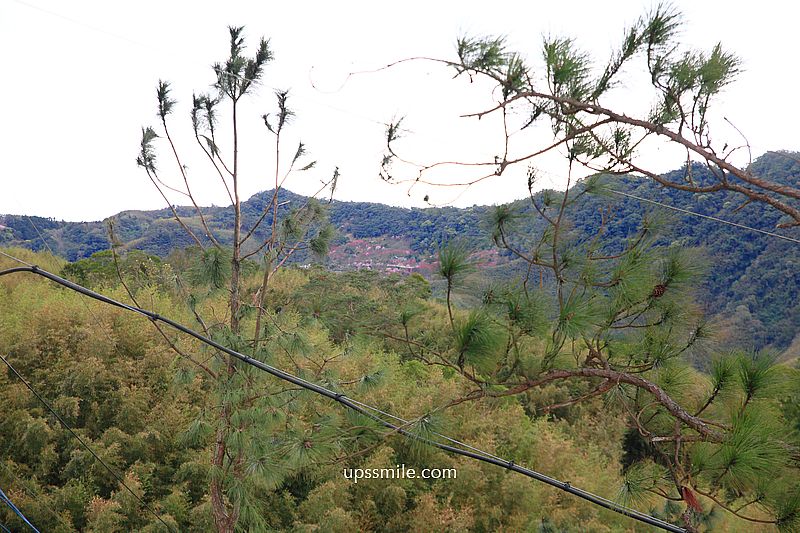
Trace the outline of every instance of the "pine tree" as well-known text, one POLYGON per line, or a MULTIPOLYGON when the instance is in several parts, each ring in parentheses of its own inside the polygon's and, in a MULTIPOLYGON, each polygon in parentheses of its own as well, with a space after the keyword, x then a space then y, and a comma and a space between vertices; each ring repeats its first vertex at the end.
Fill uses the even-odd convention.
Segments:
MULTIPOLYGON (((572 163, 594 172, 642 175, 665 187, 698 194, 728 191, 738 194, 744 203, 761 202, 785 215, 778 225, 779 229, 800 226, 800 188, 753 171, 749 140, 733 126, 739 138, 715 139, 718 129, 712 119, 715 99, 741 72, 741 59, 718 44, 708 51, 687 48, 678 40, 684 23, 681 13, 668 3, 661 3, 630 25, 624 32, 619 46, 604 63, 598 62, 572 38, 546 36, 543 42, 540 64, 533 64, 520 52, 509 50, 504 37, 460 37, 457 42, 457 60, 427 58, 449 66, 460 76, 483 80, 492 85, 492 107, 463 116, 475 119, 498 115, 504 125, 499 145, 505 149, 483 161, 469 161, 469 168, 485 169, 476 178, 466 180, 467 187, 522 164, 535 164, 536 158, 556 151, 572 163), (639 153, 641 147, 663 139, 683 150, 686 163, 683 179, 673 180, 658 174, 639 153), (655 103, 648 114, 638 116, 609 102, 626 83, 625 72, 635 72, 645 75, 650 85, 643 88, 655 103), (553 134, 553 139, 531 147, 525 133, 538 127, 553 134), (691 162, 699 162, 709 169, 708 177, 695 175, 691 162), (738 158, 741 151, 748 151, 748 158, 738 158)), ((400 120, 386 127, 387 152, 383 160, 381 175, 387 182, 397 182, 391 168, 394 160, 409 165, 409 157, 398 158, 394 148, 400 136, 400 120)), ((457 161, 443 161, 416 167, 416 176, 406 181, 440 186, 426 174, 442 167, 457 168, 465 163, 457 161)), ((773 152, 790 162, 797 160, 791 153, 773 152)))
MULTIPOLYGON (((160 81, 156 90, 160 131, 145 126, 137 162, 165 201, 175 220, 194 243, 198 254, 193 278, 185 288, 202 290, 200 295, 187 294, 187 303, 206 334, 230 347, 262 360, 272 357, 276 346, 265 343, 265 316, 270 314, 268 297, 271 279, 291 258, 306 254, 324 255, 333 233, 323 205, 313 198, 298 206, 284 206, 279 193, 293 173, 314 169, 316 162, 308 161, 305 144, 299 142, 287 164, 283 159, 283 135, 294 114, 288 105, 289 91, 276 91, 277 111, 260 117, 274 141, 274 190, 258 215, 243 213, 240 194, 243 178, 240 162, 241 101, 255 92, 273 55, 268 41, 262 38, 253 57, 246 56, 242 27, 230 27, 230 54, 224 62, 213 64, 214 92, 192 95, 191 124, 195 143, 226 191, 232 213, 232 236, 209 224, 192 191, 190 177, 168 126, 176 105, 168 82, 160 81), (207 295, 227 291, 227 324, 216 324, 202 316, 203 286, 207 295), (158 165, 155 142, 165 140, 177 166, 179 185, 171 185, 158 165), (261 280, 254 285, 254 276, 247 276, 251 258, 261 257, 261 280), (230 138, 222 144, 220 121, 227 104, 230 138), (186 210, 175 206, 170 198, 176 195, 192 205, 186 210)), ((331 435, 308 436, 310 423, 302 416, 286 417, 287 408, 301 413, 302 408, 281 398, 284 389, 256 378, 252 368, 226 355, 215 354, 215 365, 203 367, 204 375, 213 382, 219 406, 209 415, 202 416, 189 428, 186 438, 195 445, 209 441, 212 449, 210 495, 215 525, 219 532, 233 532, 238 523, 262 531, 265 520, 255 496, 276 487, 285 476, 324 454, 331 435)), ((337 169, 318 191, 334 191, 338 177, 337 169)))
POLYGON ((619 497, 632 504, 668 502, 664 515, 694 531, 703 520, 710 520, 718 506, 745 522, 776 524, 791 532, 797 525, 800 474, 796 465, 797 435, 789 430, 790 422, 782 412, 785 394, 794 372, 766 353, 717 353, 709 376, 691 367, 694 352, 713 350, 708 342, 712 333, 693 297, 695 284, 704 266, 700 256, 693 251, 664 243, 657 226, 650 218, 620 246, 617 240, 604 238, 604 227, 589 238, 570 230, 571 210, 577 197, 602 188, 595 180, 555 194, 551 205, 537 207, 550 226, 538 235, 521 234, 514 229, 515 214, 500 206, 494 216, 496 243, 515 258, 521 277, 516 283, 488 288, 480 307, 471 309, 449 308, 453 320, 448 344, 428 332, 448 330, 435 313, 405 313, 390 336, 405 345, 410 357, 430 366, 443 366, 462 378, 462 395, 452 400, 451 406, 481 400, 492 402, 508 397, 516 398, 533 416, 564 415, 571 407, 603 397, 610 415, 625 418, 629 428, 624 440, 624 483, 619 497), (532 288, 528 278, 539 269, 549 272, 540 287, 532 288), (553 402, 546 401, 554 386, 559 393, 553 402))
MULTIPOLYGON (((467 187, 522 163, 527 163, 531 210, 545 221, 545 229, 529 236, 514 229, 521 213, 499 206, 492 217, 494 243, 522 266, 520 284, 488 290, 481 308, 461 312, 451 307, 453 253, 446 249, 440 254, 441 274, 446 278, 451 345, 434 342, 420 325, 420 315, 404 320, 396 338, 404 339, 409 353, 427 365, 444 365, 464 379, 465 394, 451 403, 515 396, 534 413, 554 413, 600 396, 628 422, 626 480, 620 495, 635 502, 661 498, 665 515, 694 531, 716 505, 747 523, 770 523, 790 532, 798 529, 800 482, 795 459, 798 442, 781 412, 788 370, 766 353, 719 354, 710 377, 692 369, 687 357, 711 334, 698 305, 692 301, 692 281, 702 272, 702 257, 658 239, 658 225, 648 218, 621 248, 606 237, 606 212, 596 235, 584 240, 571 230, 570 208, 580 195, 605 192, 602 176, 635 173, 672 188, 697 194, 729 191, 740 194, 745 202, 761 202, 785 215, 778 227, 800 226, 800 189, 771 181, 731 162, 737 146, 712 143, 711 104, 739 72, 740 60, 717 44, 710 51, 682 50, 677 40, 682 21, 678 11, 661 4, 626 29, 620 48, 600 66, 570 38, 545 37, 541 65, 535 70, 520 53, 507 50, 504 38, 459 38, 456 60, 435 60, 470 78, 488 80, 493 87, 494 106, 466 117, 501 116, 504 152, 482 163, 469 162, 467 168, 483 167, 491 171, 467 182, 467 187), (682 181, 672 181, 649 169, 636 152, 641 145, 658 136, 683 148, 687 161, 700 161, 710 169, 706 177, 695 176, 689 163, 682 181), (636 60, 642 60, 656 103, 649 115, 639 118, 604 103, 636 60), (533 194, 539 173, 532 162, 539 155, 557 151, 565 157, 566 191, 545 193, 540 202, 533 194), (537 125, 548 127, 554 137, 541 146, 520 148, 513 136, 537 125), (544 405, 536 403, 539 389, 555 386, 567 393, 567 399, 544 405), (597 174, 570 190, 578 166, 597 174)), ((382 178, 397 183, 393 162, 414 160, 396 153, 400 122, 388 126, 382 178)), ((410 182, 449 186, 422 179, 432 167, 467 165, 448 161, 416 167, 410 182)))

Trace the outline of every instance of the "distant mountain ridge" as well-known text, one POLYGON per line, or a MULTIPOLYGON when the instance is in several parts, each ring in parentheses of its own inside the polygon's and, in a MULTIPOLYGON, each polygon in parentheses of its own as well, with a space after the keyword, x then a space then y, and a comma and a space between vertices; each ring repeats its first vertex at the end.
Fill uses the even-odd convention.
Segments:
MULTIPOLYGON (((703 293, 703 302, 710 313, 726 317, 726 326, 739 331, 730 333, 751 336, 742 340, 746 345, 786 347, 800 330, 800 245, 693 216, 667 212, 672 221, 667 234, 671 242, 703 247, 710 266, 703 293)), ((328 205, 331 221, 339 231, 327 262, 330 268, 340 270, 368 268, 391 272, 432 272, 437 246, 455 235, 471 243, 489 267, 498 267, 498 275, 514 275, 514 262, 496 251, 485 223, 492 206, 428 208, 399 208, 376 203, 333 201, 328 205)), ((35 250, 50 249, 71 262, 110 247, 106 222, 61 222, 41 217, 0 215, 0 246, 21 246, 35 250)), ((769 231, 781 221, 781 213, 762 204, 743 204, 743 198, 732 193, 698 195, 659 187, 651 180, 629 176, 603 178, 608 188, 672 206, 769 231)), ((162 256, 193 243, 172 218, 169 208, 152 211, 125 211, 113 217, 116 238, 126 247, 162 256)), ((606 237, 621 241, 635 229, 646 212, 663 210, 626 197, 611 195, 583 195, 574 208, 572 230, 578 238, 593 234, 600 224, 600 211, 611 206, 614 216, 606 229, 606 237)), ((800 186, 800 163, 796 154, 769 153, 753 162, 753 171, 772 180, 800 186)), ((202 208, 213 232, 222 241, 231 241, 233 213, 230 207, 202 208)), ((527 199, 511 203, 522 216, 519 231, 536 235, 544 226, 527 199)), ((242 205, 246 228, 270 205, 271 190, 255 194, 242 205)), ((306 201, 305 197, 282 190, 279 215, 306 201)), ((191 207, 176 208, 195 228, 200 226, 191 207)), ((708 171, 699 165, 692 170, 696 180, 708 179, 708 171)), ((800 230, 789 230, 784 233, 800 239, 800 230)), ((684 170, 676 170, 671 177, 680 179, 684 170)), ((574 190, 581 190, 584 184, 577 183, 574 190)))

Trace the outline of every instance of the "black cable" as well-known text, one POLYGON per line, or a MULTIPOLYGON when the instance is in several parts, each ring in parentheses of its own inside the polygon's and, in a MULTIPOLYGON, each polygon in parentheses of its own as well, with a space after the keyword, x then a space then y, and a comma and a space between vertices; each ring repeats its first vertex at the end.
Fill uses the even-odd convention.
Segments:
POLYGON ((36 397, 48 410, 83 446, 108 472, 140 502, 142 506, 160 521, 168 530, 172 531, 171 527, 127 485, 123 478, 118 475, 69 425, 49 404, 23 377, 4 356, 0 353, 0 359, 11 371, 36 397))
POLYGON ((17 267, 0 271, 0 276, 21 272, 37 274, 63 286, 99 301, 142 315, 154 321, 160 321, 176 329, 243 362, 268 373, 278 378, 335 401, 354 411, 367 417, 400 434, 445 451, 498 466, 547 484, 617 513, 658 528, 675 533, 686 533, 685 529, 657 518, 624 506, 543 474, 501 459, 466 450, 421 437, 372 413, 344 395, 298 377, 229 348, 179 323, 150 311, 136 307, 117 301, 41 269, 35 266, 17 267))

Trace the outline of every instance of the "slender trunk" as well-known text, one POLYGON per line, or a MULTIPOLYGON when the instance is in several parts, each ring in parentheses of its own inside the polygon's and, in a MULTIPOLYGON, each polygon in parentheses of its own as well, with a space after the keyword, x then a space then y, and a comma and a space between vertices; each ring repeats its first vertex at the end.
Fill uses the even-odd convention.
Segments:
MULTIPOLYGON (((235 521, 233 524, 226 505, 224 494, 223 480, 217 476, 212 476, 211 485, 211 502, 214 521, 216 528, 219 533, 233 533, 235 521)), ((224 425, 227 424, 227 415, 223 414, 223 419, 215 437, 214 452, 212 459, 212 465, 216 468, 222 469, 226 450, 225 441, 225 436, 227 431, 224 425)))
MULTIPOLYGON (((230 310, 230 326, 232 334, 236 334, 240 331, 239 314, 241 251, 241 208, 238 187, 238 143, 236 99, 233 99, 232 111, 233 123, 233 162, 232 175, 234 198, 234 231, 231 264, 230 298, 229 302, 230 310)), ((219 533, 233 533, 239 514, 238 504, 234 504, 226 501, 224 493, 224 480, 222 475, 212 476, 211 487, 211 499, 213 516, 216 528, 219 533)), ((230 405, 224 405, 220 412, 220 419, 214 445, 212 460, 212 467, 223 471, 225 467, 225 459, 227 454, 226 439, 230 432, 230 422, 231 410, 230 405)), ((234 362, 232 356, 226 356, 227 376, 221 376, 220 387, 230 387, 230 378, 235 373, 234 362)))
POLYGON ((446 301, 449 319, 451 327, 454 331, 454 323, 451 305, 451 294, 452 286, 449 280, 448 281, 447 288, 446 301))
POLYGON ((278 223, 278 211, 280 183, 279 179, 280 163, 280 127, 276 133, 275 146, 275 153, 276 157, 274 179, 274 188, 271 206, 272 212, 272 217, 271 232, 265 255, 265 270, 261 287, 260 287, 253 346, 254 355, 258 347, 260 341, 261 331, 261 326, 266 298, 266 294, 268 286, 272 273, 273 250, 277 241, 278 223))
MULTIPOLYGON (((233 334, 238 333, 240 328, 239 323, 239 312, 240 306, 239 302, 240 292, 240 268, 241 264, 240 253, 240 247, 234 244, 233 253, 233 258, 231 264, 230 302, 230 327, 233 334)), ((239 232, 235 232, 235 239, 239 232)))
POLYGON ((557 290, 557 295, 560 309, 564 308, 563 291, 562 267, 558 261, 558 244, 559 232, 562 220, 568 200, 572 173, 572 160, 570 160, 568 173, 566 187, 557 218, 553 226, 552 249, 552 253, 553 265, 557 290))
POLYGON ((254 357, 260 342, 262 321, 266 300, 266 294, 272 272, 272 262, 269 254, 267 254, 265 264, 265 270, 259 296, 254 337, 253 349, 254 357))
POLYGON ((276 159, 275 166, 275 184, 272 202, 272 215, 273 215, 270 241, 267 252, 271 253, 275 246, 277 240, 278 206, 279 200, 278 196, 280 187, 279 177, 280 161, 280 129, 276 135, 275 148, 276 159))
POLYGON ((233 174, 232 178, 234 193, 234 228, 231 270, 230 297, 230 325, 232 333, 238 333, 239 329, 239 307, 240 285, 241 245, 241 206, 238 188, 238 143, 237 120, 237 111, 236 100, 234 100, 232 112, 233 118, 233 174))

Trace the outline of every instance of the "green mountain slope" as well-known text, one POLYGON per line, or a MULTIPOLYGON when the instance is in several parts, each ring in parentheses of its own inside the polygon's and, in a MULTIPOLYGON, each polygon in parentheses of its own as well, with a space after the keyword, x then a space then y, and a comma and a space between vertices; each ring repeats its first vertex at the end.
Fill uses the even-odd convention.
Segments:
MULTIPOLYGON (((726 318, 719 323, 725 334, 742 345, 787 347, 800 330, 800 245, 709 220, 672 211, 611 192, 621 192, 679 208, 772 232, 781 219, 780 213, 760 204, 742 205, 741 197, 731 194, 696 195, 659 187, 650 180, 629 176, 601 178, 605 194, 584 194, 574 208, 572 234, 577 242, 597 233, 604 212, 611 215, 605 230, 612 246, 621 245, 648 212, 666 217, 666 240, 703 249, 708 272, 704 285, 703 300, 709 314, 726 318)), ((382 271, 431 273, 438 244, 456 236, 469 242, 480 255, 486 273, 503 278, 521 275, 521 266, 496 251, 485 223, 492 207, 404 209, 376 203, 332 201, 328 206, 330 217, 339 233, 326 263, 333 270, 355 270, 365 268, 382 271)), ((22 246, 35 250, 49 249, 73 262, 109 247, 107 221, 74 223, 36 217, 0 215, 0 245, 22 246)), ((193 244, 171 217, 169 209, 153 211, 125 211, 113 217, 116 236, 126 247, 165 257, 172 251, 193 244)), ((766 154, 753 163, 753 171, 776 181, 800 185, 800 164, 794 154, 766 154)), ((232 209, 214 206, 203 210, 212 229, 223 242, 231 239, 232 209)), ((521 216, 518 233, 535 235, 545 227, 527 198, 511 204, 521 216)), ((254 223, 271 201, 271 190, 254 195, 243 206, 246 227, 254 223)), ((303 197, 284 190, 280 196, 280 214, 307 200, 303 197)), ((192 227, 201 227, 191 208, 177 208, 192 227)), ((699 165, 693 168, 694 180, 708 179, 707 171, 699 165)), ((550 192, 542 191, 535 196, 540 206, 550 192)), ((572 194, 582 191, 586 183, 577 183, 572 194)), ((671 178, 680 178, 685 169, 678 169, 671 178)), ((799 231, 785 233, 798 239, 799 231)), ((300 263, 309 260, 299 255, 300 263)))

